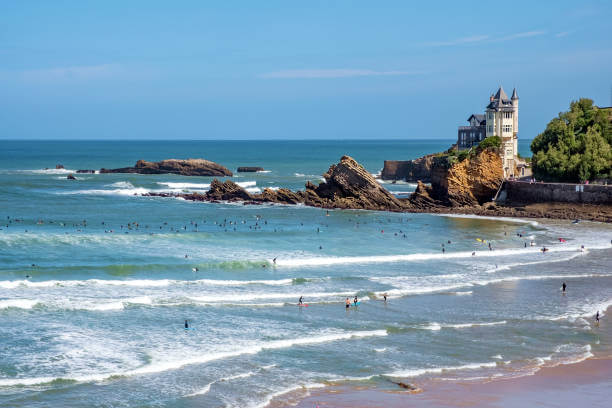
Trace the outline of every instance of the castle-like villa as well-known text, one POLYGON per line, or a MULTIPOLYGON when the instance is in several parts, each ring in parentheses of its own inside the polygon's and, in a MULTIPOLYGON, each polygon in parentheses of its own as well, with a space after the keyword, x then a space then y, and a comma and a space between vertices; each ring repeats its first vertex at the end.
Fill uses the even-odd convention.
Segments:
POLYGON ((501 85, 496 94, 490 96, 490 100, 487 106, 484 114, 473 114, 468 118, 469 126, 460 126, 458 129, 458 135, 457 148, 461 150, 470 148, 476 145, 487 137, 494 136, 499 136, 501 140, 501 154, 503 162, 504 176, 509 177, 524 175, 524 163, 517 158, 518 151, 517 138, 518 128, 518 109, 519 99, 516 89, 514 89, 511 98, 508 98, 501 85))

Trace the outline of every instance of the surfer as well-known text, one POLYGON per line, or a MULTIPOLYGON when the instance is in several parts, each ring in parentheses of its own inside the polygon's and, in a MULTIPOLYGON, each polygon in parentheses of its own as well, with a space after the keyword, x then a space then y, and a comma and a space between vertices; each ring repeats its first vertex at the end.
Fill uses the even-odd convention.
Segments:
POLYGON ((188 320, 185 320, 184 324, 184 328, 187 329, 189 329, 189 325, 188 320))
POLYGON ((276 263, 277 258, 275 258, 277 257, 273 258, 273 264, 277 264, 276 263))
POLYGON ((385 293, 383 294, 384 302, 387 302, 387 293, 385 293))
POLYGON ((599 324, 600 318, 599 320, 600 313, 599 315, 599 311, 597 311, 595 318, 596 323, 599 324))
POLYGON ((303 296, 300 296, 298 303, 300 305, 304 304, 303 303, 303 296))
POLYGON ((348 297, 347 296, 345 303, 346 306, 345 306, 347 310, 349 309, 350 305, 350 301, 348 297))
POLYGON ((565 293, 566 292, 566 288, 567 286, 565 282, 563 282, 562 285, 562 293, 565 293))
POLYGON ((475 256, 475 252, 471 252, 473 253, 470 255, 475 256))

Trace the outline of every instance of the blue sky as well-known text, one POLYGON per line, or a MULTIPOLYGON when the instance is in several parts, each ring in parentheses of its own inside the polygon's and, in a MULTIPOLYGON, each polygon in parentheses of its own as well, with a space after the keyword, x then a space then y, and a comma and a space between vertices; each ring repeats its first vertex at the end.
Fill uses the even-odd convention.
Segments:
POLYGON ((612 105, 612 1, 421 2, 397 1, 98 1, 37 1, 5 0, 0 3, 0 139, 335 139, 370 138, 393 139, 452 139, 471 113, 480 113, 501 83, 509 94, 516 85, 520 99, 519 137, 532 138, 544 129, 547 122, 574 99, 588 96, 601 106, 612 105))

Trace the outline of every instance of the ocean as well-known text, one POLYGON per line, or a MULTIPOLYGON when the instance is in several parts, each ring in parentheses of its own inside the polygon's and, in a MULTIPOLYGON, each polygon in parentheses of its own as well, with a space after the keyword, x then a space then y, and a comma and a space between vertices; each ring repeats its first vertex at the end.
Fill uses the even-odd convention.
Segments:
MULTIPOLYGON (((342 210, 327 210, 298 206, 191 202, 176 198, 142 197, 145 192, 207 191, 212 178, 171 175, 77 174, 73 181, 65 177, 76 170, 133 166, 138 159, 203 158, 221 163, 233 171, 239 166, 262 166, 264 173, 236 173, 232 179, 252 192, 281 187, 302 189, 306 181, 321 182, 321 175, 345 153, 353 157, 374 175, 380 172, 384 159, 409 159, 447 148, 452 141, 316 141, 31 141, 0 141, 0 407, 259 407, 308 394, 311 389, 336 384, 397 390, 391 381, 418 382, 428 378, 472 380, 527 375, 544 366, 576 362, 611 349, 610 334, 593 323, 597 310, 603 315, 612 303, 612 226, 599 223, 342 210), (357 296, 361 304, 345 309, 345 300, 357 296), (296 306, 301 295, 308 307, 296 306), (567 293, 560 292, 562 283, 567 282, 567 293)), ((399 197, 414 190, 415 184, 381 182, 399 197)), ((529 142, 522 142, 519 149, 527 156, 529 142)))

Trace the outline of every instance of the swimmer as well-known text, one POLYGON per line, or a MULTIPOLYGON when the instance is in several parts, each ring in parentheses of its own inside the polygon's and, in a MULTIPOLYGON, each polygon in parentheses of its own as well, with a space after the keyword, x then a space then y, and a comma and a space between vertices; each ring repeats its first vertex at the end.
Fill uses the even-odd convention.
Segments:
POLYGON ((347 296, 345 303, 346 306, 344 307, 348 310, 350 306, 350 301, 348 297, 347 296))
POLYGON ((473 253, 470 255, 475 256, 475 252, 471 252, 473 253))
POLYGON ((565 282, 563 282, 562 285, 562 292, 564 293, 566 292, 566 288, 567 286, 565 282))
POLYGON ((357 294, 356 296, 355 296, 353 301, 355 306, 357 306, 358 300, 357 294))
POLYGON ((444 255, 445 251, 445 249, 443 246, 442 248, 442 252, 444 255))
POLYGON ((184 324, 184 328, 187 329, 189 329, 189 325, 188 320, 185 320, 184 324))

